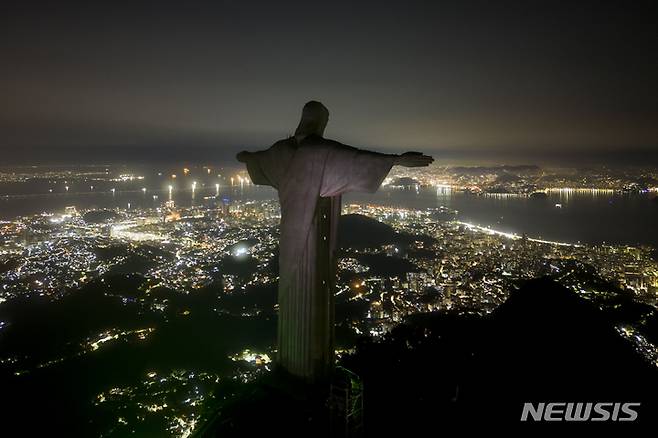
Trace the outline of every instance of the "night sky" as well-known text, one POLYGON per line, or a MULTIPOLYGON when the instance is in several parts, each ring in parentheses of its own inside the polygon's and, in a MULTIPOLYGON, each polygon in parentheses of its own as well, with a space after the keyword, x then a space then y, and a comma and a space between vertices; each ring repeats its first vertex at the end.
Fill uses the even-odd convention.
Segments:
POLYGON ((156 2, 135 7, 132 2, 50 2, 49 6, 27 1, 18 6, 0 6, 0 148, 4 162, 33 162, 55 159, 130 161, 151 158, 219 160, 241 148, 263 148, 294 131, 303 103, 313 98, 324 102, 332 113, 326 136, 354 145, 387 151, 420 150, 434 153, 437 159, 563 160, 582 159, 645 161, 658 156, 658 14, 649 1, 477 2, 242 1, 182 2, 177 6, 156 2))

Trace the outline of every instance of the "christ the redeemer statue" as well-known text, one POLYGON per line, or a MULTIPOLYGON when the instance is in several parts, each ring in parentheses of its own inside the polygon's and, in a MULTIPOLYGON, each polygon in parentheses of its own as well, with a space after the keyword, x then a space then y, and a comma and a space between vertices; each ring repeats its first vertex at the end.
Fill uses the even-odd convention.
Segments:
POLYGON ((301 119, 294 136, 277 142, 268 149, 257 152, 240 152, 236 158, 246 165, 253 184, 273 186, 277 190, 281 207, 278 303, 279 307, 277 364, 290 374, 311 383, 322 382, 330 376, 334 363, 334 310, 335 252, 338 221, 341 209, 341 194, 352 191, 376 192, 394 164, 411 167, 428 166, 434 159, 413 151, 398 155, 384 154, 362 150, 322 137, 329 117, 328 109, 319 102, 311 101, 304 106, 301 119))

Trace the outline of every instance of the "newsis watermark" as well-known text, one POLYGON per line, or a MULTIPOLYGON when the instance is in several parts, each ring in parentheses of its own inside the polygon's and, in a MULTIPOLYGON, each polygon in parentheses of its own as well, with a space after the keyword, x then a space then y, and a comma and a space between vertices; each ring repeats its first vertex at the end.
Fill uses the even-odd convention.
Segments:
POLYGON ((523 408, 520 421, 524 422, 529 421, 543 421, 558 422, 562 421, 571 422, 583 422, 587 421, 596 422, 612 421, 615 422, 629 422, 636 421, 638 417, 637 407, 641 406, 639 402, 595 402, 565 402, 535 403, 525 402, 523 408))

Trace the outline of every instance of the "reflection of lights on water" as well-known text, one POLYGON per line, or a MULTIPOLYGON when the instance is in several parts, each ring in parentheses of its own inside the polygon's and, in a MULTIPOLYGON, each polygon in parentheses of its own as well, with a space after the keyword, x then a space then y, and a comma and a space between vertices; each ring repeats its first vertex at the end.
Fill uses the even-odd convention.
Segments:
POLYGON ((437 185, 436 190, 437 197, 439 195, 448 195, 452 193, 452 187, 448 185, 437 185))
POLYGON ((524 195, 516 193, 484 193, 483 196, 490 198, 506 199, 524 196, 524 195))
POLYGON ((615 194, 615 189, 589 188, 575 188, 567 187, 565 188, 548 188, 544 191, 551 193, 556 193, 562 198, 566 199, 567 201, 574 195, 590 195, 594 197, 602 196, 610 196, 615 194))

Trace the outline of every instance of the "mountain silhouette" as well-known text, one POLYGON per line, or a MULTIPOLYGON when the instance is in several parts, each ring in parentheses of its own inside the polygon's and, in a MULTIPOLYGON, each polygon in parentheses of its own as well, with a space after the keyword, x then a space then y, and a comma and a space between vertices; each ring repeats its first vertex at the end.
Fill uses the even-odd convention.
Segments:
POLYGON ((513 422, 518 421, 519 411, 507 412, 507 406, 519 406, 528 401, 595 401, 644 402, 639 418, 647 421, 651 419, 649 408, 656 390, 657 370, 635 351, 631 343, 616 332, 613 320, 594 305, 551 280, 539 279, 528 282, 520 290, 513 292, 507 301, 494 311, 471 371, 473 376, 464 389, 464 397, 473 396, 472 401, 479 406, 486 406, 488 400, 496 409, 488 410, 487 415, 513 422))
POLYGON ((356 249, 378 247, 391 244, 405 246, 415 241, 432 242, 433 238, 426 236, 416 236, 406 233, 398 232, 389 225, 383 223, 369 217, 357 214, 341 215, 339 222, 338 247, 356 249))
POLYGON ((394 429, 404 432, 430 430, 438 424, 450 424, 468 427, 475 421, 493 425, 518 426, 522 407, 524 402, 642 402, 638 421, 647 424, 653 422, 652 410, 658 371, 633 350, 632 345, 616 333, 613 325, 597 307, 551 280, 537 279, 528 282, 510 295, 509 299, 487 317, 423 314, 410 317, 380 342, 366 341, 359 346, 355 355, 345 360, 345 365, 361 376, 364 382, 369 434, 389 433, 394 429))
MULTIPOLYGON (((593 304, 549 279, 529 280, 510 295, 509 299, 488 316, 433 313, 412 315, 380 340, 362 339, 353 355, 344 358, 341 364, 360 375, 364 386, 364 425, 367 436, 387 436, 398 433, 413 437, 454 426, 465 430, 485 424, 491 429, 514 427, 538 427, 537 423, 519 422, 524 402, 641 402, 637 423, 599 423, 606 428, 613 427, 652 426, 655 422, 653 396, 657 388, 658 370, 632 349, 632 344, 618 335, 611 319, 593 304)), ((204 436, 237 436, 257 418, 282 433, 312 433, 316 436, 326 436, 326 415, 321 404, 299 400, 267 383, 254 386, 225 411, 221 423, 204 436)), ((587 427, 597 426, 588 422, 587 427)))

